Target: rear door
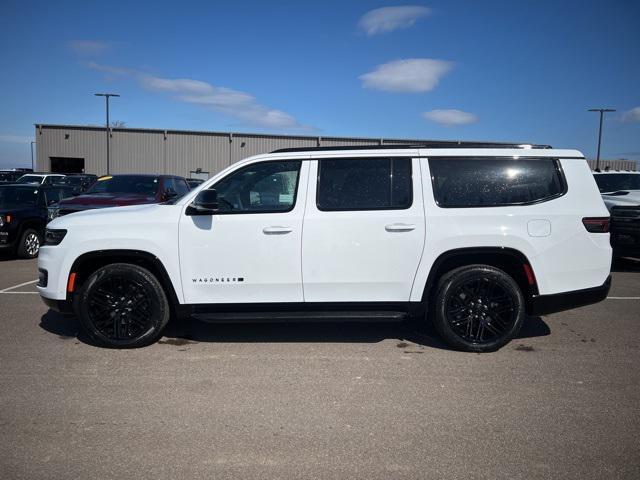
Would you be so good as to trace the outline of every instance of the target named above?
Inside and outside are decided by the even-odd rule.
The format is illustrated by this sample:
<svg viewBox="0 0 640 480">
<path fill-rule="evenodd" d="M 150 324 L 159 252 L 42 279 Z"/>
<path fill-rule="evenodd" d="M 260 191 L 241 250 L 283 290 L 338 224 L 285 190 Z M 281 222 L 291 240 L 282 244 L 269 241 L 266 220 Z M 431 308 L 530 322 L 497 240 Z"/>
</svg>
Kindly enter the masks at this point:
<svg viewBox="0 0 640 480">
<path fill-rule="evenodd" d="M 408 301 L 425 240 L 425 225 L 419 160 L 406 157 L 396 158 L 377 157 L 373 158 L 329 158 L 312 161 L 302 244 L 302 261 L 304 294 L 305 302 L 361 302 Z"/>
</svg>

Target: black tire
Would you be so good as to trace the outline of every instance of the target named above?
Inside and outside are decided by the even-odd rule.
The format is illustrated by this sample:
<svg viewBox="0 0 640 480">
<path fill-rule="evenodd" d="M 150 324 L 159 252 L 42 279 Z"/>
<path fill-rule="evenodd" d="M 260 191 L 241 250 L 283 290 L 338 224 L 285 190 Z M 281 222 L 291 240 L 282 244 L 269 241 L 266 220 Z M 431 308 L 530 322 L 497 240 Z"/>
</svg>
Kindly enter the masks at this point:
<svg viewBox="0 0 640 480">
<path fill-rule="evenodd" d="M 525 300 L 520 288 L 513 278 L 501 270 L 487 265 L 469 265 L 452 270 L 443 276 L 439 282 L 432 304 L 431 312 L 435 328 L 448 345 L 460 350 L 474 352 L 489 352 L 497 350 L 517 335 L 525 319 Z"/>
<path fill-rule="evenodd" d="M 34 258 L 38 256 L 41 240 L 36 230 L 28 228 L 22 234 L 19 241 L 16 252 L 18 257 L 28 259 Z"/>
<path fill-rule="evenodd" d="M 93 340 L 102 345 L 115 348 L 134 348 L 148 345 L 156 341 L 161 335 L 170 318 L 170 307 L 164 290 L 155 276 L 145 268 L 133 264 L 117 263 L 102 267 L 90 275 L 74 298 L 74 308 L 84 330 Z"/>
</svg>

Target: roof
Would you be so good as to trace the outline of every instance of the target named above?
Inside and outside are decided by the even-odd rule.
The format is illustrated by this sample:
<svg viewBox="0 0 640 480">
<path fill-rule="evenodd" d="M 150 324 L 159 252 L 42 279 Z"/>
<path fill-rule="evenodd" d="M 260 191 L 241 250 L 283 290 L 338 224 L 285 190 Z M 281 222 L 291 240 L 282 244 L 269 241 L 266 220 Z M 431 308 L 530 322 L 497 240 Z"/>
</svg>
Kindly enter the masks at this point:
<svg viewBox="0 0 640 480">
<path fill-rule="evenodd" d="M 543 145 L 520 143 L 487 142 L 465 141 L 426 141 L 419 144 L 386 144 L 374 146 L 369 145 L 361 146 L 341 146 L 319 147 L 307 147 L 285 148 L 272 151 L 271 153 L 286 153 L 304 151 L 328 151 L 351 150 L 409 149 L 424 148 L 432 149 L 469 148 L 505 148 L 528 149 L 551 149 L 551 145 Z"/>
<path fill-rule="evenodd" d="M 288 139 L 311 140 L 317 141 L 318 139 L 330 141 L 360 141 L 364 142 L 379 141 L 383 146 L 388 145 L 393 145 L 389 148 L 398 148 L 399 145 L 415 146 L 422 145 L 429 143 L 437 143 L 453 145 L 461 141 L 422 139 L 371 137 L 349 136 L 315 135 L 297 135 L 258 133 L 190 130 L 161 129 L 123 127 L 111 127 L 110 130 L 114 132 L 150 133 L 163 134 L 187 134 L 196 135 L 253 137 L 258 138 L 273 138 Z M 35 124 L 35 127 L 41 129 L 65 129 L 70 130 L 105 131 L 105 126 L 85 125 L 41 124 Z M 467 141 L 467 143 L 502 145 L 508 145 L 501 142 L 473 141 Z M 531 145 L 530 142 L 514 142 L 509 145 Z M 369 148 L 374 148 L 376 145 L 370 145 Z"/>
</svg>

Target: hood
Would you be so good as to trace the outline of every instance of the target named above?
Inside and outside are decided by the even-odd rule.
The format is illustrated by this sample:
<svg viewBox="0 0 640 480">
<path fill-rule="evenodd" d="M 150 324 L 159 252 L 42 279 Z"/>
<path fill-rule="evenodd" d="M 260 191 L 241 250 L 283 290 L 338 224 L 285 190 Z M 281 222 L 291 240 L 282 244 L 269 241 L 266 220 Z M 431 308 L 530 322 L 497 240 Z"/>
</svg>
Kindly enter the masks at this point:
<svg viewBox="0 0 640 480">
<path fill-rule="evenodd" d="M 603 194 L 602 197 L 607 208 L 610 209 L 615 206 L 640 206 L 640 190 L 629 190 L 627 194 L 617 195 L 613 195 Z"/>
<path fill-rule="evenodd" d="M 142 204 L 157 203 L 156 197 L 137 194 L 116 194 L 102 193 L 100 194 L 90 194 L 80 195 L 61 200 L 58 205 L 62 208 L 85 209 L 100 208 L 118 206 L 138 205 Z"/>
<path fill-rule="evenodd" d="M 161 223 L 167 219 L 174 215 L 177 219 L 183 207 L 174 205 L 164 205 L 155 203 L 153 204 L 144 204 L 127 206 L 123 206 L 116 208 L 103 208 L 91 210 L 87 209 L 53 219 L 48 225 L 49 228 L 65 228 L 80 226 L 88 227 L 99 226 L 104 230 L 108 227 L 120 230 L 124 227 L 129 226 L 139 226 L 149 222 L 154 223 Z"/>
</svg>

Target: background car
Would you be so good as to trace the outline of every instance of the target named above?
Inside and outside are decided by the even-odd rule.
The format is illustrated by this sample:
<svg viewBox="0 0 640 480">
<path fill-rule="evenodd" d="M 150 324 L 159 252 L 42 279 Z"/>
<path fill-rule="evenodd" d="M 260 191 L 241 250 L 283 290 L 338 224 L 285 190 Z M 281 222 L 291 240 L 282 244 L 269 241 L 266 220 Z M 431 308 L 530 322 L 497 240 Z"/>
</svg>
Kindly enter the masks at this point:
<svg viewBox="0 0 640 480">
<path fill-rule="evenodd" d="M 610 233 L 614 256 L 640 256 L 640 172 L 614 171 L 607 172 L 597 172 L 593 174 L 605 204 L 610 212 Z"/>
<path fill-rule="evenodd" d="M 203 179 L 191 178 L 187 178 L 186 181 L 190 189 L 192 189 L 198 186 L 204 182 L 204 180 Z"/>
<path fill-rule="evenodd" d="M 117 175 L 100 177 L 84 194 L 63 200 L 51 208 L 49 213 L 50 218 L 86 210 L 119 206 L 158 203 L 178 198 L 187 193 L 190 189 L 183 177 L 167 175 L 121 174 Z"/>
<path fill-rule="evenodd" d="M 66 176 L 62 174 L 40 173 L 30 173 L 21 176 L 15 183 L 24 184 L 52 185 L 59 183 Z"/>
<path fill-rule="evenodd" d="M 59 183 L 63 185 L 69 186 L 74 189 L 74 192 L 78 194 L 82 193 L 89 189 L 96 181 L 98 177 L 92 174 L 67 174 Z"/>
<path fill-rule="evenodd" d="M 6 169 L 0 170 L 0 183 L 13 183 L 28 172 L 32 171 L 30 170 L 19 168 L 14 169 Z"/>
<path fill-rule="evenodd" d="M 47 220 L 48 206 L 55 204 L 64 198 L 72 195 L 73 191 L 70 187 L 53 185 L 11 184 L 7 185 L 0 185 L 0 250 L 12 252 L 23 258 L 33 258 L 37 256 L 41 245 Z"/>
</svg>

